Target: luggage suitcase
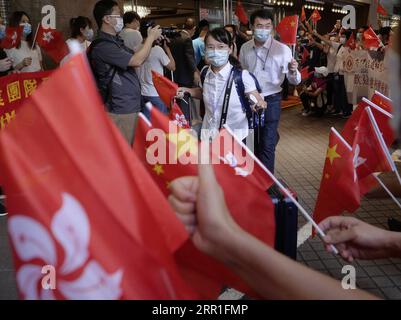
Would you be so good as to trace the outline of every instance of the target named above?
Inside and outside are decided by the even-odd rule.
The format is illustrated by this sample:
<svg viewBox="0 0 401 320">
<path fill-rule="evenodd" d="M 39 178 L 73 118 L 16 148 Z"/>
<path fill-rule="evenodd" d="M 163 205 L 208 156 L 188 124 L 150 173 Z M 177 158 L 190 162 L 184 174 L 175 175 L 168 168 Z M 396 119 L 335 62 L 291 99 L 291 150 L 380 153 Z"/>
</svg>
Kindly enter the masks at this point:
<svg viewBox="0 0 401 320">
<path fill-rule="evenodd" d="M 298 219 L 298 209 L 294 203 L 274 184 L 268 191 L 275 207 L 276 232 L 275 247 L 276 250 L 293 259 L 296 260 L 297 248 Z M 284 187 L 288 188 L 287 184 L 280 180 Z M 290 190 L 293 196 L 297 199 L 296 194 Z"/>
</svg>

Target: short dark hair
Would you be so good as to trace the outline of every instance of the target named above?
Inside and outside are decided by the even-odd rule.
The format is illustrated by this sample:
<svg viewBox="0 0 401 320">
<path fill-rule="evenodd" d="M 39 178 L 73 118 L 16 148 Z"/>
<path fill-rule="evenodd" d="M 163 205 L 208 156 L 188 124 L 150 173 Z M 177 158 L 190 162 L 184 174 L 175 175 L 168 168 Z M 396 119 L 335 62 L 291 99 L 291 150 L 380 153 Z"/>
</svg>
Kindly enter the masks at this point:
<svg viewBox="0 0 401 320">
<path fill-rule="evenodd" d="M 343 30 L 342 35 L 345 35 L 346 39 L 349 40 L 353 33 L 353 31 L 349 29 L 344 31 Z"/>
<path fill-rule="evenodd" d="M 209 22 L 205 19 L 204 19 L 200 21 L 198 25 L 199 30 L 201 30 L 207 27 L 208 29 L 209 27 Z"/>
<path fill-rule="evenodd" d="M 233 39 L 228 31 L 223 28 L 216 28 L 210 31 L 209 31 L 205 37 L 205 45 L 207 42 L 208 38 L 212 37 L 213 38 L 217 41 L 223 43 L 227 45 L 232 49 L 233 49 L 234 45 Z M 233 55 L 229 55 L 229 62 L 235 67 L 239 69 L 241 69 L 242 68 L 240 62 Z"/>
<path fill-rule="evenodd" d="M 250 17 L 250 21 L 251 25 L 254 25 L 256 18 L 269 19 L 273 22 L 274 22 L 274 18 L 272 12 L 266 9 L 260 9 L 253 12 Z"/>
<path fill-rule="evenodd" d="M 389 37 L 392 30 L 392 28 L 390 27 L 382 27 L 381 29 L 380 27 L 379 33 L 380 35 Z"/>
<path fill-rule="evenodd" d="M 82 16 L 78 16 L 78 17 L 73 18 L 70 20 L 71 38 L 77 38 L 80 34 L 81 36 L 81 28 L 84 29 L 88 26 L 90 27 L 88 28 L 92 28 L 92 24 L 91 20 L 87 17 Z"/>
<path fill-rule="evenodd" d="M 124 25 L 130 24 L 131 23 L 136 20 L 139 22 L 141 21 L 141 19 L 139 15 L 134 11 L 129 11 L 124 14 L 123 19 Z"/>
<path fill-rule="evenodd" d="M 100 29 L 103 23 L 103 17 L 111 14 L 115 6 L 119 6 L 117 2 L 113 0 L 99 0 L 95 5 L 93 12 L 94 17 L 97 24 L 99 28 Z"/>
</svg>

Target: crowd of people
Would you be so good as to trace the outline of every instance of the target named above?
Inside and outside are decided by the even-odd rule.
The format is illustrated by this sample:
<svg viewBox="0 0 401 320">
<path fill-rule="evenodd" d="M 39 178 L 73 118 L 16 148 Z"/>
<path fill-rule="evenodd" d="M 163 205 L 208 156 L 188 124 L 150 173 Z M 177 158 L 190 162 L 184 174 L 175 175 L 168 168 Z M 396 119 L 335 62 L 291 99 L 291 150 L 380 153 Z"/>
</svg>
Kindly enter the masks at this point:
<svg viewBox="0 0 401 320">
<path fill-rule="evenodd" d="M 163 113 L 168 113 L 170 107 L 161 100 L 152 80 L 152 71 L 169 75 L 178 85 L 177 98 L 183 98 L 186 94 L 203 102 L 201 141 L 213 138 L 225 123 L 235 130 L 241 140 L 247 139 L 252 131 L 256 138 L 256 154 L 269 171 L 274 172 L 276 147 L 279 140 L 278 130 L 281 111 L 283 83 L 298 88 L 304 108 L 303 115 L 307 116 L 314 112 L 320 115 L 327 113 L 349 117 L 353 106 L 348 102 L 344 79 L 343 60 L 352 31 L 342 29 L 339 23 L 327 35 L 321 35 L 308 24 L 301 24 L 295 58 L 291 49 L 280 41 L 274 31 L 274 19 L 270 11 L 262 9 L 253 12 L 250 18 L 250 31 L 232 24 L 211 30 L 208 22 L 204 19 L 197 24 L 189 17 L 181 30 L 163 29 L 153 21 L 141 19 L 135 12 L 122 13 L 116 1 L 101 0 L 96 3 L 93 13 L 98 29 L 96 37 L 90 17 L 78 17 L 70 20 L 71 35 L 67 42 L 77 40 L 87 55 L 101 96 L 108 114 L 129 144 L 133 143 L 137 118 L 140 112 L 146 112 L 145 103 L 150 102 Z M 182 178 L 172 183 L 170 201 L 178 215 L 187 226 L 196 247 L 229 265 L 253 286 L 263 297 L 271 298 L 373 298 L 363 291 L 344 291 L 338 282 L 298 264 L 267 247 L 241 229 L 233 220 L 225 204 L 223 192 L 216 182 L 212 168 L 206 165 L 199 165 L 199 177 Z M 355 219 L 336 217 L 322 222 L 321 226 L 327 234 L 326 245 L 335 244 L 344 260 L 369 259 L 401 255 L 400 234 L 377 229 Z M 16 48 L 0 51 L 0 71 L 3 76 L 11 72 L 34 72 L 43 70 L 41 50 L 33 41 L 33 34 L 29 14 L 20 11 L 11 14 L 9 26 L 24 26 L 21 44 Z M 386 51 L 390 40 L 391 30 L 384 28 L 379 31 Z M 302 82 L 300 69 L 307 66 L 313 74 L 307 81 Z M 356 36 L 359 49 L 364 49 L 362 33 L 366 27 L 358 29 Z M 310 57 L 299 65 L 304 50 L 308 50 Z M 178 101 L 185 115 L 187 103 Z M 4 34 L 4 26 L 0 20 L 0 39 Z"/>
<path fill-rule="evenodd" d="M 353 105 L 346 88 L 347 77 L 352 75 L 347 73 L 344 67 L 345 58 L 354 48 L 350 48 L 349 43 L 350 38 L 354 37 L 355 41 L 355 50 L 369 50 L 364 43 L 364 32 L 370 28 L 368 26 L 364 26 L 355 30 L 348 29 L 346 30 L 342 28 L 340 20 L 338 20 L 331 32 L 324 35 L 319 34 L 317 30 L 312 29 L 311 25 L 305 20 L 305 24 L 301 23 L 298 35 L 297 43 L 299 58 L 302 68 L 307 67 L 309 72 L 313 74 L 303 84 L 299 91 L 303 105 L 302 116 L 309 116 L 313 114 L 318 116 L 322 116 L 326 114 L 348 118 L 352 115 Z M 377 50 L 384 52 L 388 49 L 391 37 L 393 33 L 391 27 L 383 27 L 375 31 L 382 43 L 382 47 Z"/>
</svg>

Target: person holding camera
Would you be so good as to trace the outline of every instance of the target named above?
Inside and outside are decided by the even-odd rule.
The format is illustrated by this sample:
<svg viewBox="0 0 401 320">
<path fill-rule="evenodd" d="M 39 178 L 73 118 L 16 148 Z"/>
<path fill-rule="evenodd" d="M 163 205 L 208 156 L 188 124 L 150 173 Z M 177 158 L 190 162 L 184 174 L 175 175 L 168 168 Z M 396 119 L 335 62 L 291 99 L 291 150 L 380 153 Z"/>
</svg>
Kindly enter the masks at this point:
<svg viewBox="0 0 401 320">
<path fill-rule="evenodd" d="M 139 79 L 134 68 L 142 65 L 148 57 L 152 48 L 154 42 L 160 38 L 162 32 L 159 26 L 149 29 L 147 39 L 140 50 L 134 54 L 133 51 L 125 46 L 123 41 L 118 35 L 124 26 L 123 21 L 118 3 L 112 0 L 101 0 L 96 3 L 94 10 L 94 16 L 99 28 L 98 38 L 92 43 L 88 51 L 88 58 L 100 93 L 103 99 L 107 111 L 110 117 L 119 129 L 128 143 L 132 146 L 138 114 L 141 110 L 141 91 Z"/>
<path fill-rule="evenodd" d="M 153 46 L 148 57 L 142 65 L 136 69 L 141 83 L 141 92 L 145 103 L 150 102 L 151 103 L 162 112 L 166 114 L 168 113 L 168 106 L 165 105 L 159 96 L 155 87 L 154 86 L 152 78 L 152 70 L 163 75 L 164 67 L 171 71 L 175 71 L 176 65 L 169 46 L 170 41 L 166 36 L 160 41 L 153 42 Z M 148 30 L 150 27 L 156 25 L 151 21 L 141 21 L 140 32 L 145 42 L 148 37 Z M 148 113 L 146 108 L 144 114 L 148 114 Z"/>
</svg>

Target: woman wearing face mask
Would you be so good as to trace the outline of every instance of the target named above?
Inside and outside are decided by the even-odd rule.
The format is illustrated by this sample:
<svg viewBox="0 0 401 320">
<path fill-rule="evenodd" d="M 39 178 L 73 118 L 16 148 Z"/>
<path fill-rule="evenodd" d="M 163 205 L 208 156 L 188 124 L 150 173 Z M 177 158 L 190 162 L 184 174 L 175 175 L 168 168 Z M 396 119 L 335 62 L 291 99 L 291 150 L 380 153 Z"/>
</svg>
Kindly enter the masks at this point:
<svg viewBox="0 0 401 320">
<path fill-rule="evenodd" d="M 66 41 L 67 45 L 74 40 L 78 41 L 81 47 L 82 52 L 86 52 L 88 49 L 94 37 L 94 32 L 92 28 L 92 24 L 91 20 L 87 17 L 81 16 L 77 16 L 79 17 L 71 18 L 70 23 L 71 37 Z M 59 63 L 62 65 L 71 57 L 68 55 Z"/>
<path fill-rule="evenodd" d="M 258 92 L 255 79 L 251 76 L 249 72 L 241 69 L 240 63 L 231 55 L 233 46 L 232 40 L 230 34 L 223 28 L 218 28 L 211 31 L 207 34 L 205 39 L 206 51 L 206 61 L 211 65 L 206 67 L 201 71 L 202 79 L 200 84 L 203 88 L 188 89 L 190 88 L 179 88 L 178 95 L 179 96 L 188 91 L 193 97 L 200 99 L 203 97 L 206 112 L 203 120 L 201 138 L 203 140 L 207 140 L 215 137 L 224 124 L 226 124 L 235 131 L 237 136 L 241 139 L 245 139 L 248 135 L 249 131 L 249 125 L 246 113 L 240 99 L 233 78 L 234 70 L 240 70 L 244 87 L 244 93 L 248 96 L 253 96 L 256 103 L 254 109 L 263 109 L 268 106 Z M 229 99 L 226 94 L 226 90 L 229 95 Z M 231 90 L 227 89 L 231 86 Z"/>
<path fill-rule="evenodd" d="M 89 47 L 94 37 L 94 32 L 92 28 L 92 23 L 90 19 L 88 17 L 78 16 L 79 17 L 73 18 L 70 21 L 71 37 L 67 41 L 67 43 L 73 40 L 78 40 L 81 45 L 83 51 L 86 51 Z"/>
<path fill-rule="evenodd" d="M 11 16 L 9 20 L 9 26 L 14 27 L 23 26 L 23 30 L 22 39 L 20 44 L 17 48 L 13 48 L 6 51 L 7 55 L 13 62 L 13 66 L 16 71 L 23 72 L 35 72 L 43 70 L 42 61 L 42 55 L 39 46 L 36 44 L 33 48 L 33 39 L 34 35 L 32 31 L 32 28 L 28 14 L 22 11 L 15 11 Z"/>
<path fill-rule="evenodd" d="M 8 74 L 8 72 L 12 66 L 12 61 L 11 59 L 7 57 L 7 55 L 1 47 L 0 49 L 0 77 Z M 0 18 L 0 42 L 5 36 L 5 31 L 6 27 L 5 27 L 3 18 L 1 16 Z"/>
</svg>

